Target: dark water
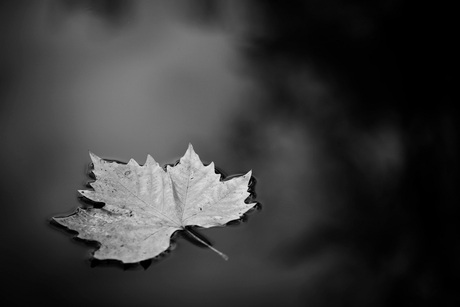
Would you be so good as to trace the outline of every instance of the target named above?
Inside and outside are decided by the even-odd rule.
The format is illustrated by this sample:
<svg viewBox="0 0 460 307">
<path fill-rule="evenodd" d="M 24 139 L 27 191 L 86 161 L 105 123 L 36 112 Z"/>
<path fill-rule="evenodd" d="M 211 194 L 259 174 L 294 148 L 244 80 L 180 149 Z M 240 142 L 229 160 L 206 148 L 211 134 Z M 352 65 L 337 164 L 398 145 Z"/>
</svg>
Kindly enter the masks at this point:
<svg viewBox="0 0 460 307">
<path fill-rule="evenodd" d="M 154 1 L 150 2 L 86 0 L 82 1 L 1 2 L 0 7 L 1 42 L 0 59 L 0 128 L 2 169 L 1 260 L 2 300 L 5 306 L 45 305 L 84 306 L 454 306 L 459 302 L 457 276 L 459 272 L 459 228 L 456 214 L 458 165 L 458 119 L 453 107 L 453 79 L 448 71 L 453 56 L 450 9 L 408 5 L 407 1 L 295 1 L 284 4 L 266 1 Z M 174 163 L 185 151 L 190 141 L 204 162 L 214 162 L 228 175 L 252 171 L 257 180 L 256 193 L 264 209 L 250 214 L 247 221 L 234 226 L 197 231 L 231 259 L 227 261 L 179 236 L 170 255 L 144 269 L 140 266 L 124 270 L 116 266 L 90 264 L 91 247 L 71 239 L 71 235 L 48 224 L 51 216 L 68 214 L 81 205 L 76 190 L 85 188 L 89 160 L 88 149 L 104 158 L 143 163 L 149 152 L 161 164 Z"/>
</svg>

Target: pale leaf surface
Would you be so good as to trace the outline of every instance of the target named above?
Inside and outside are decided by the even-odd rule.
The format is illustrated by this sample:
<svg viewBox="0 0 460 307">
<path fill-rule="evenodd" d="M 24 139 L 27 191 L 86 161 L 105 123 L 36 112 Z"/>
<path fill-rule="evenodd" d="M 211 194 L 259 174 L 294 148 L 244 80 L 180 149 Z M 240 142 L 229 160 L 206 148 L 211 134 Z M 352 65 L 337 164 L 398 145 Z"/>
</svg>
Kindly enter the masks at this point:
<svg viewBox="0 0 460 307">
<path fill-rule="evenodd" d="M 225 181 L 220 181 L 220 175 L 216 174 L 213 162 L 205 167 L 191 145 L 177 165 L 167 167 L 166 172 L 149 154 L 145 164 L 141 166 L 132 159 L 126 164 L 105 161 L 94 154 L 90 153 L 96 179 L 91 185 L 94 190 L 84 190 L 78 191 L 85 197 L 93 201 L 105 203 L 102 208 L 79 208 L 70 216 L 52 218 L 58 223 L 70 229 L 78 232 L 78 238 L 96 241 L 102 244 L 93 256 L 97 259 L 113 259 L 128 263 L 137 262 L 155 257 L 169 248 L 171 235 L 187 226 L 198 226 L 206 228 L 216 226 L 222 226 L 231 221 L 238 219 L 257 203 L 245 203 L 249 195 L 248 188 L 251 172 Z"/>
</svg>

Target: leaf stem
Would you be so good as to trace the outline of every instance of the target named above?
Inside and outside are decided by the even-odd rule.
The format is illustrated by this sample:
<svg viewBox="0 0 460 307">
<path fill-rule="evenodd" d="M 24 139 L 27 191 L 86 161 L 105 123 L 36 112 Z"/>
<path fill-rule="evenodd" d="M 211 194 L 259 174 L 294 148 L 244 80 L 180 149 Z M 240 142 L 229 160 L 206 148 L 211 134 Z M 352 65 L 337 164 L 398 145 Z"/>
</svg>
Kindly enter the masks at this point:
<svg viewBox="0 0 460 307">
<path fill-rule="evenodd" d="M 186 228 L 182 228 L 186 231 L 198 241 L 206 246 L 219 255 L 225 260 L 227 261 L 230 258 L 227 255 L 216 249 L 204 241 L 187 229 Z"/>
</svg>

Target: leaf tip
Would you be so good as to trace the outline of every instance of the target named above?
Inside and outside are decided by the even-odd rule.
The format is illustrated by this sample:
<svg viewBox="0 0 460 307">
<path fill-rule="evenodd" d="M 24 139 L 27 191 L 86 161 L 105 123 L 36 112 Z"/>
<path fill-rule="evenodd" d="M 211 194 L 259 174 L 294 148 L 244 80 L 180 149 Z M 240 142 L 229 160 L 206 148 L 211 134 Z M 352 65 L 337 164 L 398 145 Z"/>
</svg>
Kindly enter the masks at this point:
<svg viewBox="0 0 460 307">
<path fill-rule="evenodd" d="M 149 166 L 155 165 L 158 164 L 150 154 L 148 154 L 147 157 L 146 162 L 145 164 Z"/>
<path fill-rule="evenodd" d="M 181 157 L 181 162 L 184 161 L 188 161 L 192 163 L 195 163 L 200 162 L 202 165 L 202 163 L 198 155 L 194 150 L 193 146 L 190 142 L 186 152 L 182 158 Z"/>
<path fill-rule="evenodd" d="M 132 166 L 139 166 L 139 165 L 135 160 L 131 158 L 127 164 L 127 165 Z"/>
<path fill-rule="evenodd" d="M 101 158 L 97 156 L 97 155 L 90 151 L 89 150 L 89 155 L 93 163 L 99 162 L 101 159 Z"/>
<path fill-rule="evenodd" d="M 193 146 L 190 142 L 187 149 L 187 150 L 185 154 L 185 156 L 189 155 L 190 156 L 196 155 L 196 154 L 194 150 Z"/>
</svg>

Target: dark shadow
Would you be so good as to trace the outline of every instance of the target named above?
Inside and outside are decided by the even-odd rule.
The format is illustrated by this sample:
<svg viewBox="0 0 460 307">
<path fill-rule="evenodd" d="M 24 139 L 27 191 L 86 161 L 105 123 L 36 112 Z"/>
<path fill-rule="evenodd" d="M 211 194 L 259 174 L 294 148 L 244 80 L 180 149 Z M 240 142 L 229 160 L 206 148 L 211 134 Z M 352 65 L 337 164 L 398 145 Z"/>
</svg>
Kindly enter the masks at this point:
<svg viewBox="0 0 460 307">
<path fill-rule="evenodd" d="M 459 240 L 455 237 L 460 231 L 455 207 L 459 200 L 455 182 L 459 171 L 457 142 L 459 130 L 453 95 L 453 70 L 447 69 L 454 61 L 452 37 L 455 17 L 444 5 L 416 5 L 408 1 L 256 1 L 249 2 L 255 26 L 246 31 L 247 44 L 242 49 L 248 67 L 246 71 L 257 84 L 263 94 L 256 101 L 252 100 L 234 122 L 235 128 L 229 146 L 237 157 L 259 164 L 259 168 L 269 169 L 274 160 L 280 159 L 276 150 L 281 146 L 268 131 L 281 126 L 306 137 L 298 140 L 298 148 L 314 147 L 322 164 L 316 164 L 307 157 L 303 165 L 293 165 L 284 160 L 285 167 L 299 170 L 296 176 L 278 184 L 278 195 L 267 188 L 264 197 L 271 193 L 269 208 L 282 205 L 271 200 L 276 197 L 283 202 L 283 187 L 294 186 L 296 190 L 308 192 L 311 188 L 301 175 L 313 167 L 317 174 L 317 192 L 325 201 L 312 209 L 307 197 L 285 198 L 304 205 L 306 216 L 310 210 L 318 210 L 329 222 L 306 225 L 304 231 L 291 238 L 286 238 L 275 252 L 277 260 L 284 265 L 298 268 L 323 265 L 328 268 L 305 286 L 304 297 L 310 306 L 392 306 L 403 304 L 422 306 L 453 306 L 459 299 L 454 286 L 458 272 Z M 398 148 L 392 147 L 381 135 L 393 137 Z"/>
<path fill-rule="evenodd" d="M 134 13 L 136 3 L 132 1 L 122 0 L 60 0 L 58 1 L 53 1 L 52 3 L 55 14 L 54 19 L 58 16 L 62 18 L 63 13 L 70 14 L 76 14 L 79 12 L 89 12 L 113 27 L 122 26 L 131 18 Z"/>
</svg>

